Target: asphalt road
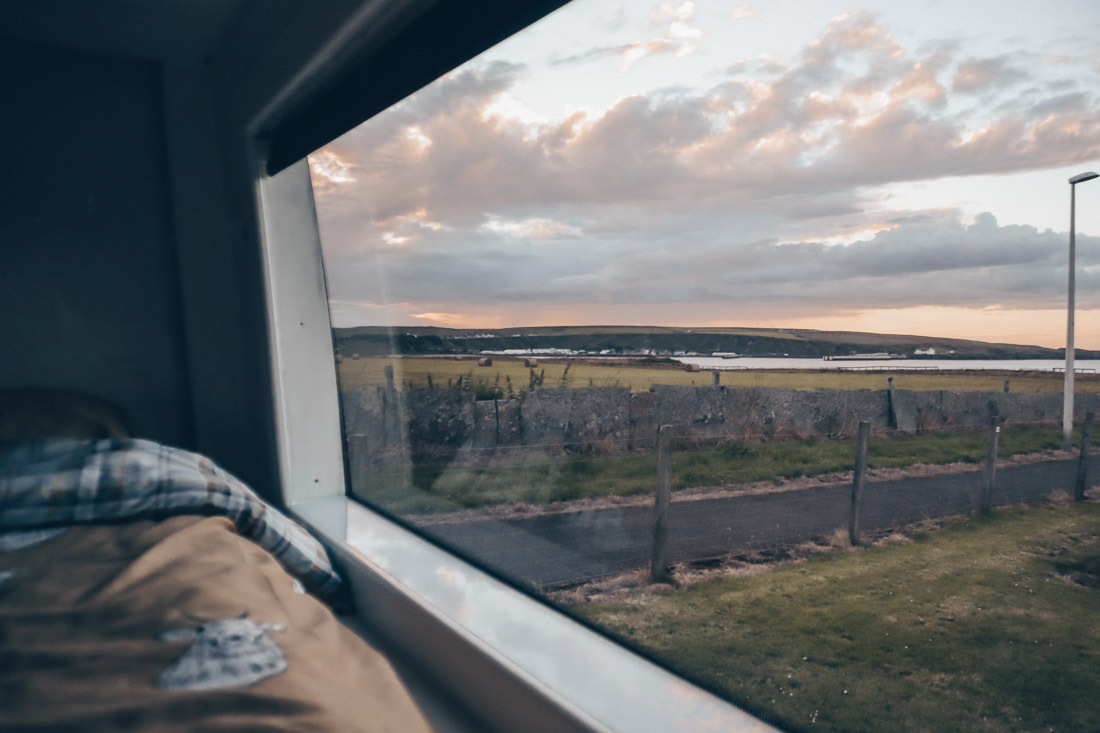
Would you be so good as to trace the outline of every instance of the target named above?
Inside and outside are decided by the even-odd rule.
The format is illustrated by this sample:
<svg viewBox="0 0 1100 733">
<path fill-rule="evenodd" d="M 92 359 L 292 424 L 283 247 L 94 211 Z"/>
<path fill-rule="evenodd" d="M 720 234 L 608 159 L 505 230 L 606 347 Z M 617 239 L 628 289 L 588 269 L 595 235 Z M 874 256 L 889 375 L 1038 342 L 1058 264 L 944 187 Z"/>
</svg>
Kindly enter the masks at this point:
<svg viewBox="0 0 1100 733">
<path fill-rule="evenodd" d="M 427 527 L 425 531 L 466 556 L 513 581 L 546 589 L 601 577 L 650 564 L 654 509 L 650 507 L 628 507 L 546 515 L 516 520 L 484 520 Z M 750 496 L 692 501 L 673 501 L 670 508 L 669 561 L 679 562 L 719 557 L 734 549 L 757 549 L 796 544 L 847 527 L 851 484 L 836 484 L 803 490 Z M 910 522 L 967 511 L 980 488 L 981 471 L 865 483 L 860 527 L 866 532 Z M 993 501 L 998 506 L 1042 499 L 1058 489 L 1071 494 L 1077 466 L 1076 458 L 998 469 Z M 1089 459 L 1089 476 L 1100 476 L 1100 455 Z"/>
</svg>

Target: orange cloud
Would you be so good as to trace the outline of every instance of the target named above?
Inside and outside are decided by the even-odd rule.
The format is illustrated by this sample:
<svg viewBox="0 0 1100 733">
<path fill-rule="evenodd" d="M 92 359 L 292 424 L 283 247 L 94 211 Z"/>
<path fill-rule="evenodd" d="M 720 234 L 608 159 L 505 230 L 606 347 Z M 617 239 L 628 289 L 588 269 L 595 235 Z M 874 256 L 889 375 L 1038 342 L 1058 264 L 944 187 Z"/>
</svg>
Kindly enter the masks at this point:
<svg viewBox="0 0 1100 733">
<path fill-rule="evenodd" d="M 462 327 L 468 322 L 469 317 L 463 314 L 434 312 L 419 313 L 411 314 L 412 318 L 427 320 L 436 324 Z"/>
<path fill-rule="evenodd" d="M 352 173 L 355 168 L 354 163 L 332 150 L 323 149 L 308 156 L 308 162 L 313 187 L 315 194 L 323 194 L 332 190 L 343 184 L 353 183 L 356 179 Z"/>
</svg>

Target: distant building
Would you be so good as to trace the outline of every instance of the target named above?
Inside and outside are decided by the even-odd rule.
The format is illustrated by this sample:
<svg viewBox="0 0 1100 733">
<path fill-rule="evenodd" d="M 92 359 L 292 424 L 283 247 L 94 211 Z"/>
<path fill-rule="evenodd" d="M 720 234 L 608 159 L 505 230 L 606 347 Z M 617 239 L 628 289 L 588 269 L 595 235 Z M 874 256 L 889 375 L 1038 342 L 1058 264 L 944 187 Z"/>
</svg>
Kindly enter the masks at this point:
<svg viewBox="0 0 1100 733">
<path fill-rule="evenodd" d="M 581 354 L 582 352 L 575 350 L 559 348 L 542 348 L 540 349 L 513 349 L 483 350 L 478 353 L 491 355 L 506 356 L 543 355 L 559 355 L 568 356 Z"/>
<path fill-rule="evenodd" d="M 880 360 L 887 360 L 901 358 L 899 355 L 882 352 L 876 352 L 872 353 L 866 353 L 846 355 L 827 355 L 822 358 L 826 361 L 857 361 Z M 788 356 L 788 354 L 783 354 L 783 356 Z"/>
<path fill-rule="evenodd" d="M 916 349 L 913 353 L 918 356 L 923 355 L 935 355 L 936 352 L 934 347 L 930 347 L 926 349 Z"/>
</svg>

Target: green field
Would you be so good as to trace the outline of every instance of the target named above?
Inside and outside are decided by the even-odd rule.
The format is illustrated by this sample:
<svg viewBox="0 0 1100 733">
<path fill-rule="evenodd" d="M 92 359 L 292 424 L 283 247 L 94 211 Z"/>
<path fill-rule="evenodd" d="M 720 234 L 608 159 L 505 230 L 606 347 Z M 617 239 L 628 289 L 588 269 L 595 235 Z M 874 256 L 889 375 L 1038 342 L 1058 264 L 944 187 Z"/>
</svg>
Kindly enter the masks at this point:
<svg viewBox="0 0 1100 733">
<path fill-rule="evenodd" d="M 423 513 L 520 502 L 541 503 L 595 497 L 647 494 L 655 490 L 656 456 L 652 453 L 623 453 L 618 455 L 551 457 L 540 453 L 510 460 L 506 465 L 461 465 L 425 463 L 412 467 L 407 475 L 372 475 L 372 488 L 364 498 L 398 514 Z M 793 442 L 748 443 L 732 442 L 721 446 L 674 452 L 672 490 L 800 477 L 852 470 L 855 456 L 855 440 L 808 440 Z M 960 462 L 978 463 L 986 458 L 987 442 L 986 431 L 969 432 L 931 432 L 918 435 L 875 436 L 869 445 L 868 464 L 871 469 Z M 1060 447 L 1062 435 L 1058 429 L 1009 428 L 1001 434 L 999 456 L 1035 453 Z"/>
<path fill-rule="evenodd" d="M 573 612 L 666 662 L 670 666 L 791 730 L 850 731 L 1095 731 L 1100 710 L 1100 589 L 1069 582 L 1072 573 L 1100 571 L 1100 504 L 1007 510 L 913 537 L 914 542 L 858 551 L 837 550 L 753 576 L 717 580 L 621 602 L 575 606 Z"/>
<path fill-rule="evenodd" d="M 680 367 L 632 364 L 626 360 L 610 365 L 589 363 L 581 360 L 540 360 L 534 370 L 525 367 L 522 359 L 494 357 L 492 367 L 478 367 L 476 359 L 371 357 L 357 359 L 345 358 L 338 368 L 341 389 L 354 389 L 385 385 L 384 367 L 394 366 L 396 386 L 400 389 L 433 387 L 440 388 L 454 387 L 461 378 L 464 389 L 479 388 L 486 394 L 492 392 L 503 398 L 518 395 L 531 384 L 533 374 L 546 387 L 616 386 L 644 392 L 652 385 L 708 386 L 713 384 L 712 372 L 688 372 Z M 886 389 L 888 377 L 894 377 L 896 389 L 923 391 L 936 390 L 959 391 L 1001 391 L 1007 378 L 1013 392 L 1060 392 L 1063 387 L 1063 377 L 1057 373 L 919 372 L 856 372 L 789 370 L 721 371 L 721 384 L 733 387 L 777 387 L 806 390 L 818 389 Z M 1100 375 L 1078 375 L 1076 385 L 1078 392 L 1100 393 Z"/>
</svg>

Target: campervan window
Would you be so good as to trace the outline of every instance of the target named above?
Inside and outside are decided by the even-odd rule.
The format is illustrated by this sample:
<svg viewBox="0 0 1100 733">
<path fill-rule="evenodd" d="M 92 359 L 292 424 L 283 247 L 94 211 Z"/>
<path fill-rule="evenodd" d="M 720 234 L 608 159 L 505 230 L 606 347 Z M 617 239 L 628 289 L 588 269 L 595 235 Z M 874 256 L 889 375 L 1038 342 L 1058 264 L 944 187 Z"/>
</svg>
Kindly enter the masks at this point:
<svg viewBox="0 0 1100 733">
<path fill-rule="evenodd" d="M 583 268 L 584 238 L 568 218 L 507 218 L 495 212 L 512 209 L 502 188 L 525 177 L 501 158 L 475 163 L 494 134 L 521 140 L 538 126 L 506 91 L 522 74 L 508 56 L 533 41 L 539 46 L 570 20 L 552 17 L 440 78 L 308 156 L 308 178 L 300 162 L 263 182 L 270 254 L 295 249 L 270 258 L 270 277 L 281 286 L 275 309 L 296 314 L 274 330 L 281 363 L 276 379 L 289 386 L 297 369 L 340 395 L 336 406 L 315 393 L 286 389 L 282 409 L 313 415 L 325 404 L 327 420 L 283 420 L 284 469 L 297 498 L 312 508 L 331 506 L 342 480 L 352 501 L 336 512 L 334 524 L 353 548 L 402 578 L 448 614 L 465 615 L 476 598 L 486 612 L 471 622 L 482 639 L 523 667 L 544 667 L 565 648 L 582 645 L 594 656 L 578 664 L 559 661 L 542 671 L 555 694 L 567 693 L 584 714 L 614 720 L 625 730 L 660 729 L 676 720 L 753 720 L 707 695 L 593 633 L 544 603 L 569 611 L 569 588 L 606 581 L 630 583 L 646 560 L 649 526 L 646 489 L 629 505 L 599 499 L 600 485 L 625 479 L 648 488 L 653 479 L 632 464 L 653 459 L 640 427 L 636 438 L 620 434 L 613 414 L 601 414 L 601 404 L 631 400 L 631 377 L 599 380 L 577 372 L 591 367 L 563 359 L 479 353 L 528 340 L 520 328 L 506 334 L 479 333 L 478 324 L 499 325 L 501 316 L 482 311 L 463 328 L 458 313 L 436 312 L 426 304 L 459 301 L 478 291 L 493 297 Z M 623 703 L 638 694 L 635 683 L 665 703 L 663 713 Z M 325 293 L 332 335 L 305 327 L 327 316 L 318 308 L 318 293 Z M 519 631 L 498 621 L 511 616 L 538 630 L 516 647 Z M 451 180 L 426 186 L 434 166 L 461 168 Z M 567 420 L 590 422 L 593 429 L 577 438 L 568 435 Z M 563 140 L 582 133 L 583 123 L 570 122 L 559 130 Z M 534 246 L 546 253 L 528 262 L 509 263 Z M 398 522 L 402 529 L 390 527 L 361 505 Z M 556 415 L 571 409 L 591 410 L 586 417 Z M 693 701 L 685 707 L 666 703 L 685 694 Z M 415 542 L 415 537 L 428 538 L 444 552 Z M 301 215 L 293 222 L 279 224 L 295 208 Z M 331 455 L 336 444 L 343 445 L 342 461 Z M 518 588 L 539 602 L 520 598 Z"/>
<path fill-rule="evenodd" d="M 290 503 L 338 541 L 366 610 L 473 700 L 481 673 L 535 707 L 499 712 L 515 728 L 536 708 L 577 729 L 767 728 L 752 715 L 789 727 L 871 728 L 860 706 L 903 697 L 912 726 L 944 727 L 938 654 L 910 651 L 927 640 L 923 616 L 872 640 L 852 627 L 895 629 L 894 565 L 860 591 L 882 603 L 873 612 L 819 590 L 846 572 L 801 562 L 844 546 L 908 543 L 907 532 L 967 515 L 976 504 L 968 477 L 926 485 L 920 463 L 976 462 L 986 455 L 988 422 L 1010 408 L 1004 393 L 960 398 L 948 409 L 944 392 L 989 390 L 988 386 L 895 388 L 888 375 L 831 371 L 854 356 L 839 334 L 734 325 L 836 319 L 875 300 L 926 315 L 940 276 L 965 289 L 985 266 L 960 261 L 943 271 L 915 266 L 906 237 L 958 231 L 975 251 L 1005 232 L 988 213 L 961 227 L 959 211 L 934 211 L 903 183 L 922 174 L 915 154 L 884 184 L 873 165 L 892 142 L 874 135 L 899 115 L 961 125 L 975 110 L 944 112 L 947 75 L 963 93 L 980 66 L 947 49 L 911 51 L 872 12 L 832 13 L 794 43 L 733 34 L 755 52 L 703 65 L 699 78 L 683 76 L 684 59 L 711 54 L 702 12 L 692 2 L 655 4 L 643 25 L 581 0 L 389 106 L 294 163 L 278 144 L 262 189 L 283 478 Z M 874 461 L 910 472 L 875 486 L 878 516 L 859 515 L 868 439 L 885 446 Z M 1031 406 L 1013 427 L 1020 453 L 1047 448 L 1044 420 Z M 759 605 L 805 600 L 804 615 L 771 638 Z M 746 376 L 730 361 L 746 348 L 773 372 Z M 825 357 L 819 374 L 777 372 L 794 357 Z M 1049 494 L 1046 474 L 1002 503 L 1035 501 Z M 728 585 L 729 580 L 796 563 L 767 583 Z M 880 202 L 893 197 L 920 211 L 903 218 Z M 905 342 L 914 357 L 936 355 L 923 341 Z M 740 3 L 726 26 L 753 17 Z M 977 139 L 960 132 L 953 155 Z M 600 42 L 574 29 L 604 28 Z M 938 624 L 955 622 L 945 602 Z M 892 675 L 880 685 L 875 663 Z M 898 356 L 864 353 L 874 363 Z"/>
<path fill-rule="evenodd" d="M 260 182 L 263 207 L 279 443 L 284 496 L 292 511 L 328 539 L 352 585 L 359 617 L 381 636 L 390 651 L 449 697 L 477 721 L 468 730 L 663 731 L 673 729 L 772 730 L 757 719 L 638 655 L 517 589 L 532 590 L 480 557 L 434 536 L 382 502 L 365 502 L 353 492 L 357 481 L 352 450 L 341 453 L 341 429 L 354 440 L 354 427 L 340 417 L 353 390 L 338 389 L 336 373 L 345 358 L 332 349 L 320 247 L 301 246 L 317 237 L 308 170 L 300 163 Z M 409 440 L 403 429 L 386 433 L 388 445 L 402 455 Z M 453 701 L 447 719 L 460 730 Z M 400 474 L 388 490 L 401 493 Z M 345 470 L 352 475 L 345 495 Z"/>
<path fill-rule="evenodd" d="M 283 129 L 259 136 L 257 150 L 271 174 L 259 179 L 277 433 L 284 500 L 292 511 L 327 537 L 352 582 L 360 617 L 420 674 L 442 688 L 482 723 L 471 729 L 666 731 L 675 727 L 768 730 L 756 719 L 545 604 L 545 599 L 508 573 L 417 525 L 401 508 L 374 499 L 363 489 L 359 427 L 362 418 L 348 400 L 369 395 L 342 380 L 341 365 L 359 360 L 338 346 L 339 332 L 329 329 L 339 305 L 332 297 L 334 281 L 342 276 L 325 204 L 341 191 L 328 188 L 320 172 L 328 159 L 327 146 L 310 156 L 313 177 L 305 159 L 289 165 L 285 151 L 318 132 L 308 121 L 299 125 L 292 110 Z M 386 416 L 400 416 L 378 436 L 399 455 L 407 456 L 409 443 L 404 408 L 389 401 Z M 397 497 L 412 487 L 406 481 L 411 474 L 398 464 L 397 471 L 385 468 L 384 493 Z M 389 286 L 370 262 L 360 274 L 382 291 Z M 385 400 L 404 389 L 403 373 L 397 369 L 392 389 L 377 392 Z M 399 334 L 384 328 L 386 343 L 400 341 Z M 329 171 L 333 183 L 340 183 L 339 168 Z M 369 361 L 382 367 L 376 352 Z"/>
</svg>

